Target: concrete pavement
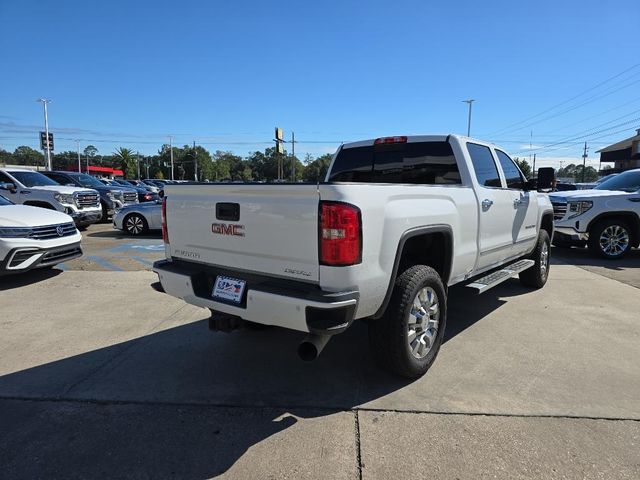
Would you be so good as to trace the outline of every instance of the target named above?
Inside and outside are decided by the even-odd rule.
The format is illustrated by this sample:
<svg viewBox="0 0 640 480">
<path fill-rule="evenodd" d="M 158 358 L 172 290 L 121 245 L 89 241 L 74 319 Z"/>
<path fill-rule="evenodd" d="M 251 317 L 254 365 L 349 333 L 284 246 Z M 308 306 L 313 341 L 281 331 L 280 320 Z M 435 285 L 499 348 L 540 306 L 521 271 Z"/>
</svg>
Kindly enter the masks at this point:
<svg viewBox="0 0 640 480">
<path fill-rule="evenodd" d="M 232 478 L 386 478 L 399 473 L 438 478 L 637 478 L 640 474 L 639 422 L 640 416 L 639 296 L 636 288 L 572 266 L 554 264 L 549 284 L 541 291 L 531 292 L 512 280 L 480 297 L 464 289 L 451 289 L 447 339 L 433 368 L 421 380 L 409 382 L 391 378 L 372 365 L 363 324 L 332 340 L 316 363 L 301 363 L 294 353 L 301 334 L 277 330 L 212 333 L 206 329 L 207 312 L 155 291 L 150 285 L 157 279 L 150 272 L 49 272 L 0 282 L 0 352 L 0 451 L 11 478 L 108 476 L 206 478 L 222 474 Z"/>
</svg>

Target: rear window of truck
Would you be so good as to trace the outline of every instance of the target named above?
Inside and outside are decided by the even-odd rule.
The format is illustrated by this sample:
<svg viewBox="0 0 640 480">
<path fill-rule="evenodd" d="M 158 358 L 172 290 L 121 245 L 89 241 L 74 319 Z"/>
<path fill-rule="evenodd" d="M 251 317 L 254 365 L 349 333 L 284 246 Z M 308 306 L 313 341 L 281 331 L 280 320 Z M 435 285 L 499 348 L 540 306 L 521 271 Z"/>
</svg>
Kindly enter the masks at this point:
<svg viewBox="0 0 640 480">
<path fill-rule="evenodd" d="M 413 143 L 402 143 L 384 144 L 342 149 L 337 155 L 328 181 L 341 182 L 388 183 L 442 185 L 461 183 L 460 173 L 451 146 L 448 142 L 417 142 Z"/>
</svg>

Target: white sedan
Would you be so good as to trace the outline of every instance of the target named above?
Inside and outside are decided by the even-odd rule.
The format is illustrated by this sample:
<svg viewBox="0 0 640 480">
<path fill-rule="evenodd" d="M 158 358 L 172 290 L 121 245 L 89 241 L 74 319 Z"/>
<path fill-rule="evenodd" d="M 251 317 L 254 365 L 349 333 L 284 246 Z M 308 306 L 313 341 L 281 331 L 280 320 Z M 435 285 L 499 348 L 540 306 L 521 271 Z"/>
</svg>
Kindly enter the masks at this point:
<svg viewBox="0 0 640 480">
<path fill-rule="evenodd" d="M 37 207 L 21 205 L 15 205 L 0 194 L 0 275 L 22 272 L 37 268 L 46 268 L 82 256 L 82 250 L 80 244 L 81 236 L 70 216 L 59 211 Z"/>
</svg>

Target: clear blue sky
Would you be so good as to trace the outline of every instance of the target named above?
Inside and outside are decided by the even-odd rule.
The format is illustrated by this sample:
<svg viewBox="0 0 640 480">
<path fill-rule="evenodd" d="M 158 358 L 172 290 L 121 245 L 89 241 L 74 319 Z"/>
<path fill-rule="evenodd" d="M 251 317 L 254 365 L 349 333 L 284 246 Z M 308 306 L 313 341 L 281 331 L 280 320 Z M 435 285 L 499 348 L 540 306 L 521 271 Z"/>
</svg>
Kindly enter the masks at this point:
<svg viewBox="0 0 640 480">
<path fill-rule="evenodd" d="M 296 2 L 200 1 L 0 1 L 0 148 L 12 150 L 23 143 L 37 148 L 37 132 L 43 125 L 42 107 L 34 99 L 50 97 L 50 128 L 56 136 L 56 151 L 75 149 L 75 138 L 81 139 L 81 148 L 92 142 L 104 155 L 123 145 L 151 155 L 173 134 L 177 145 L 195 141 L 209 149 L 231 150 L 240 154 L 270 146 L 274 126 L 295 131 L 299 156 L 332 151 L 343 141 L 393 134 L 466 132 L 467 108 L 462 99 L 474 98 L 472 136 L 492 140 L 521 155 L 532 134 L 534 147 L 630 121 L 628 125 L 608 130 L 604 138 L 589 137 L 593 153 L 598 147 L 632 135 L 640 120 L 640 76 L 640 53 L 639 0 L 610 2 L 583 0 L 523 2 L 511 1 Z M 540 158 L 579 160 L 580 145 L 562 145 L 557 149 L 538 150 Z M 529 118 L 627 70 L 632 69 L 568 103 L 505 131 L 505 127 Z"/>
</svg>

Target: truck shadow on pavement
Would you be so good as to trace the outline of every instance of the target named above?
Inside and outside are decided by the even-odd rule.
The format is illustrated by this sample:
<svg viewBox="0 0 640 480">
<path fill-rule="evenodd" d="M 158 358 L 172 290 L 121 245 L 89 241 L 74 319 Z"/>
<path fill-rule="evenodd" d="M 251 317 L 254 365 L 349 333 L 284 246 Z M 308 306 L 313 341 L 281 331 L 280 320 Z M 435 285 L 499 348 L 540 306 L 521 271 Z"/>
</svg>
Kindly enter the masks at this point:
<svg viewBox="0 0 640 480">
<path fill-rule="evenodd" d="M 279 462 L 291 457 L 297 462 L 305 462 L 306 448 L 311 462 L 320 448 L 317 439 L 296 433 L 300 422 L 327 417 L 338 411 L 348 411 L 401 389 L 413 382 L 393 377 L 377 369 L 369 353 L 366 326 L 359 321 L 345 333 L 332 340 L 318 360 L 307 364 L 297 359 L 296 346 L 302 334 L 276 329 L 261 331 L 242 330 L 229 334 L 208 332 L 206 318 L 127 341 L 5 375 L 0 378 L 0 447 L 5 478 L 79 478 L 84 477 L 207 478 L 235 469 L 245 469 L 242 475 L 230 472 L 231 476 L 265 477 L 247 450 L 268 449 L 269 462 Z M 505 303 L 501 298 L 528 292 L 515 280 L 479 297 L 469 289 L 455 288 L 449 292 L 449 319 L 445 342 L 455 338 Z M 274 436 L 288 429 L 302 442 L 296 452 L 284 451 Z M 429 373 L 419 381 L 429 388 Z M 76 335 L 92 335 L 89 330 Z"/>
</svg>

